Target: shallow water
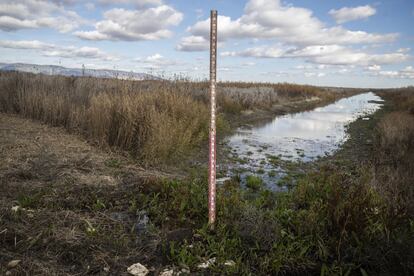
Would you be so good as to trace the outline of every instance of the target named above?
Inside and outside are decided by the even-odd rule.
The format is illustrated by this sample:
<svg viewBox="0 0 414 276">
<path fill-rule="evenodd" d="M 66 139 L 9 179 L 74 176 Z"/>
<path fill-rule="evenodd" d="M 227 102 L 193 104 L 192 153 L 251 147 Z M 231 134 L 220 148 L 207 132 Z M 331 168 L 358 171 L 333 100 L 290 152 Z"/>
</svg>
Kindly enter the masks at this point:
<svg viewBox="0 0 414 276">
<path fill-rule="evenodd" d="M 229 138 L 228 143 L 234 155 L 239 158 L 244 159 L 243 164 L 238 164 L 238 166 L 253 171 L 260 169 L 267 171 L 275 168 L 267 163 L 269 156 L 277 156 L 282 160 L 309 162 L 319 157 L 333 154 L 347 139 L 346 126 L 351 122 L 359 118 L 373 113 L 380 108 L 382 99 L 371 92 L 370 92 L 342 99 L 323 107 L 316 108 L 310 111 L 278 116 L 271 122 L 265 125 L 248 129 L 239 129 L 236 134 Z M 279 174 L 274 177 L 282 176 Z"/>
</svg>

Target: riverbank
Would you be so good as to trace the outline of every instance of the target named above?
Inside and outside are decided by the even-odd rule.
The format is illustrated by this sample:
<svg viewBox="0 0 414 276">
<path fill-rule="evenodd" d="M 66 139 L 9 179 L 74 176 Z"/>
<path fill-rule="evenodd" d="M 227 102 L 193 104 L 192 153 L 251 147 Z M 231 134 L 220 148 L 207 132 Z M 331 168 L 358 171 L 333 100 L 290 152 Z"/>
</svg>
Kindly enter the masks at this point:
<svg viewBox="0 0 414 276">
<path fill-rule="evenodd" d="M 261 125 L 270 122 L 277 116 L 282 116 L 282 115 L 306 111 L 321 107 L 334 102 L 339 99 L 351 96 L 361 92 L 352 90 L 347 91 L 330 93 L 327 89 L 325 93 L 329 93 L 329 96 L 325 98 L 313 97 L 305 99 L 288 101 L 287 102 L 275 104 L 271 107 L 267 109 L 245 110 L 242 111 L 238 114 L 227 114 L 226 118 L 230 125 L 233 133 L 238 127 L 249 127 Z"/>
</svg>

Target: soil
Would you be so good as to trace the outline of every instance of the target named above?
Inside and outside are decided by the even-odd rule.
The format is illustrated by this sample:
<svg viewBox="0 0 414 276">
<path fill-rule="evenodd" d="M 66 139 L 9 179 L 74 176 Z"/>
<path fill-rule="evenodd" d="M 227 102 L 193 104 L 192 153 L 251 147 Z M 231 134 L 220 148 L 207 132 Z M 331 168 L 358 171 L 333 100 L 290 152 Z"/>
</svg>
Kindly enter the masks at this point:
<svg viewBox="0 0 414 276">
<path fill-rule="evenodd" d="M 79 275 L 91 274 L 106 275 L 127 275 L 127 267 L 138 262 L 153 265 L 149 268 L 155 272 L 165 262 L 162 258 L 160 243 L 167 230 L 145 231 L 145 213 L 138 212 L 141 206 L 133 206 L 132 200 L 143 194 L 156 193 L 160 188 L 160 179 L 174 177 L 168 173 L 140 168 L 132 159 L 117 153 L 97 149 L 77 136 L 69 134 L 61 128 L 51 127 L 13 115 L 0 114 L 0 204 L 0 275 Z M 11 260 L 22 260 L 13 268 L 7 266 Z"/>
</svg>

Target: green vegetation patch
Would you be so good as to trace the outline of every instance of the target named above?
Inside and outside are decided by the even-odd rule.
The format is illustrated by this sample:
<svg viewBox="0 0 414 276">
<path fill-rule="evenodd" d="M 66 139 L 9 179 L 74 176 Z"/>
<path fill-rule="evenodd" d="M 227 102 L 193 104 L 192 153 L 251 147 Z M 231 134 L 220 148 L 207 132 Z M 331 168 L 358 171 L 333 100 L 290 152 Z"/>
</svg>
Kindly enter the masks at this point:
<svg viewBox="0 0 414 276">
<path fill-rule="evenodd" d="M 248 175 L 246 178 L 246 187 L 247 187 L 251 189 L 256 191 L 263 187 L 263 181 L 261 177 L 253 175 Z"/>
</svg>

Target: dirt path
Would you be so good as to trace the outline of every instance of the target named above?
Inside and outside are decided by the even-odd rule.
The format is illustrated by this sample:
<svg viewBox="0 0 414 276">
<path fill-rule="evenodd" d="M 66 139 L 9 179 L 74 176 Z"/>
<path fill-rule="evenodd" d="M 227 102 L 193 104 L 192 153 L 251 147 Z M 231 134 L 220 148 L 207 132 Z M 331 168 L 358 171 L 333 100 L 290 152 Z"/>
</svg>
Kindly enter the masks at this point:
<svg viewBox="0 0 414 276">
<path fill-rule="evenodd" d="M 138 242 L 134 230 L 139 220 L 135 210 L 141 205 L 134 200 L 140 196 L 149 194 L 159 188 L 159 177 L 168 176 L 159 172 L 145 170 L 135 164 L 129 159 L 120 155 L 99 150 L 77 136 L 69 134 L 64 129 L 51 127 L 13 115 L 0 114 L 0 191 L 0 276 L 9 271 L 14 275 L 71 275 L 78 274 L 121 275 L 126 273 L 126 266 L 136 262 L 157 263 L 157 248 L 159 237 L 153 235 L 146 238 L 144 243 Z M 12 260 L 22 260 L 15 268 L 11 269 L 6 266 Z"/>
<path fill-rule="evenodd" d="M 70 176 L 75 178 L 77 182 L 84 184 L 105 184 L 114 185 L 122 182 L 119 175 L 127 173 L 145 177 L 168 176 L 168 174 L 155 171 L 148 171 L 138 166 L 131 160 L 118 154 L 106 152 L 98 149 L 90 145 L 78 136 L 69 134 L 63 128 L 52 127 L 14 115 L 4 114 L 0 114 L 0 156 L 3 161 L 0 165 L 0 176 L 4 177 L 31 178 L 27 174 L 35 174 L 31 176 L 40 176 L 44 179 L 60 177 Z"/>
</svg>

